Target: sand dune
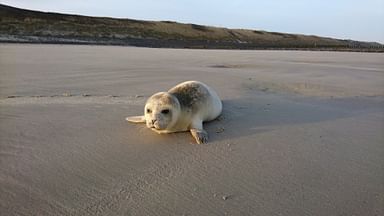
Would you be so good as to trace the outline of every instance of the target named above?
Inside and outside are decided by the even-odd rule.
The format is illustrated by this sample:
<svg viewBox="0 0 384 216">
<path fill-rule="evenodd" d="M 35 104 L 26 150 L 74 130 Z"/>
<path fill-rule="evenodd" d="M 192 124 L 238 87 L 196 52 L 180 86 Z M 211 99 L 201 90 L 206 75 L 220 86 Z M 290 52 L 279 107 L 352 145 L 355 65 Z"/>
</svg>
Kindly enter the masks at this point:
<svg viewBox="0 0 384 216">
<path fill-rule="evenodd" d="M 384 108 L 384 58 L 383 54 L 280 51 L 179 50 L 97 46 L 3 45 L 0 49 L 0 212 L 5 215 L 384 215 L 384 209 Z M 213 87 L 223 99 L 224 111 L 220 118 L 204 125 L 211 136 L 208 145 L 195 145 L 190 133 L 158 135 L 142 126 L 127 123 L 124 117 L 141 113 L 146 99 L 154 92 L 166 90 L 183 80 L 201 80 Z"/>
</svg>

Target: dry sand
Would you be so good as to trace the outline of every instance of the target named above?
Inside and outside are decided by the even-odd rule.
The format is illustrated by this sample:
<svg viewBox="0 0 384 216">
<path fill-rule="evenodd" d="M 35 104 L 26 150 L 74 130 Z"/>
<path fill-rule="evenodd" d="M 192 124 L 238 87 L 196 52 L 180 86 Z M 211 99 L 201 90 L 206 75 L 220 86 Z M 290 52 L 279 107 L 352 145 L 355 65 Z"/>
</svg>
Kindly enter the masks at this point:
<svg viewBox="0 0 384 216">
<path fill-rule="evenodd" d="M 384 215 L 384 54 L 284 51 L 179 50 L 96 46 L 24 45 L 3 45 L 0 49 L 0 215 Z M 166 90 L 184 80 L 201 80 L 213 87 L 223 99 L 224 110 L 221 118 L 205 125 L 211 140 L 207 145 L 195 145 L 190 133 L 158 135 L 141 125 L 128 124 L 125 120 L 126 116 L 141 114 L 146 98 L 155 92 Z"/>
</svg>

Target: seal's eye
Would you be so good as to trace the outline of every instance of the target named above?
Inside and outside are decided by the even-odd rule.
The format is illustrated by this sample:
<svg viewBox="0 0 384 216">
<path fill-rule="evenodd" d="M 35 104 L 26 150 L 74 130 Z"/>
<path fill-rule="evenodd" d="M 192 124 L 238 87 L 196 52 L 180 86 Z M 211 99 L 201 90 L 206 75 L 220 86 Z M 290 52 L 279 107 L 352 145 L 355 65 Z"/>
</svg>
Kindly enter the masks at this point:
<svg viewBox="0 0 384 216">
<path fill-rule="evenodd" d="M 152 110 L 151 109 L 147 109 L 146 112 L 148 113 L 152 113 Z"/>
<path fill-rule="evenodd" d="M 164 109 L 166 110 L 162 110 L 161 113 L 164 114 L 168 114 L 169 113 L 169 109 Z"/>
</svg>

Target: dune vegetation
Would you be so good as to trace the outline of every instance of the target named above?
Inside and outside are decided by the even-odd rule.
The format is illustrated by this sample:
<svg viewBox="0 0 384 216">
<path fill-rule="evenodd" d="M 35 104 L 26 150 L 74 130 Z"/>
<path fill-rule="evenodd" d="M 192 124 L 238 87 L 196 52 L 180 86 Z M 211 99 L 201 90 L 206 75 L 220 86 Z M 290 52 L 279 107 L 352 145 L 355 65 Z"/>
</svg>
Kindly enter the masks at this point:
<svg viewBox="0 0 384 216">
<path fill-rule="evenodd" d="M 384 46 L 378 43 L 336 39 L 316 36 L 270 32 L 259 30 L 233 29 L 213 27 L 194 24 L 186 24 L 169 21 L 145 21 L 130 19 L 120 19 L 104 17 L 94 17 L 42 12 L 20 9 L 0 4 L 0 42 L 50 43 L 96 44 L 113 45 L 125 45 L 151 47 L 184 48 L 203 48 L 226 49 L 303 49 L 336 50 L 375 51 L 384 51 Z"/>
</svg>

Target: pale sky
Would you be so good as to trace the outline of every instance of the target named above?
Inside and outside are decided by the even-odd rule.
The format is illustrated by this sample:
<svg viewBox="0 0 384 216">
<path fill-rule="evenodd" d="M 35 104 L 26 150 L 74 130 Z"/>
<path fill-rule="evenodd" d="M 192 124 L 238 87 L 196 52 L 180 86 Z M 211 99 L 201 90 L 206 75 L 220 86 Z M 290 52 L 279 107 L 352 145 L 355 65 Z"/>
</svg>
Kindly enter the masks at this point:
<svg viewBox="0 0 384 216">
<path fill-rule="evenodd" d="M 231 28 L 241 28 L 279 32 L 305 34 L 366 41 L 373 41 L 384 43 L 384 0 L 253 0 L 138 0 L 134 1 L 128 0 L 0 0 L 0 3 L 12 6 L 36 10 L 96 16 L 116 17 L 158 21 L 163 20 Z"/>
</svg>

